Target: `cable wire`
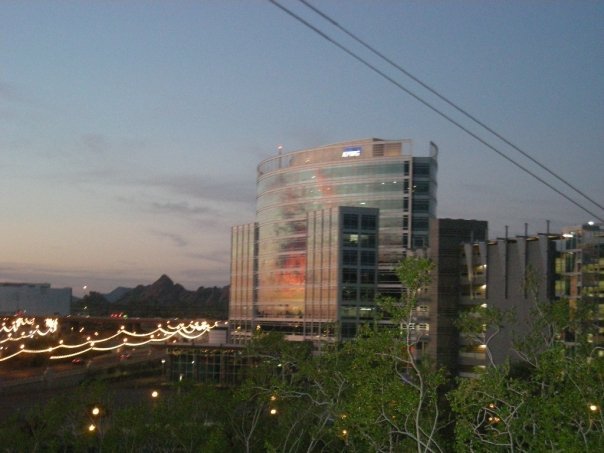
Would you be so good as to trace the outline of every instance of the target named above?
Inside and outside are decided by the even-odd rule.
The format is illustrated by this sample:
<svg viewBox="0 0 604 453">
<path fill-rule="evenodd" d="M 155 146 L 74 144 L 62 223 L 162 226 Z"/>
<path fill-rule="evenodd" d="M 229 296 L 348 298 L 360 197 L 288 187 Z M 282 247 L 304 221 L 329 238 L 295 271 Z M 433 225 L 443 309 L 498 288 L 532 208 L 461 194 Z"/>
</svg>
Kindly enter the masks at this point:
<svg viewBox="0 0 604 453">
<path fill-rule="evenodd" d="M 545 171 L 551 175 L 602 210 L 604 211 L 604 206 L 600 204 L 589 196 L 543 164 L 534 158 L 527 152 L 523 150 L 509 140 L 461 107 L 408 71 L 376 49 L 352 33 L 326 14 L 305 0 L 297 0 L 329 22 L 341 31 L 380 58 L 395 68 L 430 92 L 462 114 L 508 145 Z"/>
<path fill-rule="evenodd" d="M 604 223 L 604 219 L 565 194 L 537 175 L 522 165 L 506 155 L 497 148 L 434 106 L 370 63 L 350 50 L 310 23 L 292 11 L 280 4 L 275 0 L 267 0 L 272 4 L 325 39 L 356 60 L 415 99 L 422 104 L 481 143 L 524 172 L 528 174 L 585 212 Z"/>
</svg>

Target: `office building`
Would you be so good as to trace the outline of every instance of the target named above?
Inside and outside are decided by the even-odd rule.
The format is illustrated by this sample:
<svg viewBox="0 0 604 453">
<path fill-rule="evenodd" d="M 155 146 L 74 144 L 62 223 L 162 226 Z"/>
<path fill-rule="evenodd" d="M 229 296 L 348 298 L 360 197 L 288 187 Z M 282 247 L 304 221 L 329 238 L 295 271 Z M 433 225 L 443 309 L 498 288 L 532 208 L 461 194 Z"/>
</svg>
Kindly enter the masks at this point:
<svg viewBox="0 0 604 453">
<path fill-rule="evenodd" d="M 256 329 L 281 331 L 291 340 L 316 340 L 326 336 L 330 339 L 353 336 L 359 322 L 373 317 L 376 294 L 399 297 L 402 289 L 392 270 L 410 249 L 428 247 L 430 222 L 436 217 L 436 194 L 437 146 L 431 143 L 429 157 L 413 157 L 411 140 L 389 141 L 377 139 L 367 139 L 286 153 L 282 152 L 260 163 L 257 170 L 257 206 L 255 222 L 234 227 L 232 231 L 232 255 L 229 318 L 232 342 L 245 342 Z"/>
</svg>

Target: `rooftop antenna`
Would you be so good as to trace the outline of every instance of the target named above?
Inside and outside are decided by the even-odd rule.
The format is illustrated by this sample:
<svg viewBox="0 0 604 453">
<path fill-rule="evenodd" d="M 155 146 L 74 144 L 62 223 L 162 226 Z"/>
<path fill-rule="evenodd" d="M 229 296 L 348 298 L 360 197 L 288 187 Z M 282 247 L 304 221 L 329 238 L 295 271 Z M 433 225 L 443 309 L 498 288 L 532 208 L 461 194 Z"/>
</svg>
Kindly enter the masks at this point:
<svg viewBox="0 0 604 453">
<path fill-rule="evenodd" d="M 278 145 L 277 148 L 279 158 L 278 162 L 278 166 L 279 168 L 283 168 L 282 165 L 282 157 L 281 159 L 283 149 L 283 145 Z"/>
</svg>

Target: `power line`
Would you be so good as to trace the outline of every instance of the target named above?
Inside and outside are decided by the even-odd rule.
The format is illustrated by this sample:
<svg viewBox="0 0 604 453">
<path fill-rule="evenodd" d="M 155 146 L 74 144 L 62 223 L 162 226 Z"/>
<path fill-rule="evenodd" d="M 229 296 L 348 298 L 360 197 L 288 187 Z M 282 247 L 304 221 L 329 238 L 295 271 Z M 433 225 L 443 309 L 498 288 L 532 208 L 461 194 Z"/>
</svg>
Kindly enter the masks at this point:
<svg viewBox="0 0 604 453">
<path fill-rule="evenodd" d="M 534 158 L 528 153 L 507 139 L 464 109 L 433 88 L 373 47 L 352 33 L 326 14 L 305 0 L 297 0 L 332 24 L 341 31 L 370 51 L 414 81 L 449 105 L 508 145 L 551 175 L 602 210 L 604 211 L 604 206 L 600 204 L 589 196 L 543 164 Z"/>
<path fill-rule="evenodd" d="M 338 48 L 412 97 L 422 104 L 466 133 L 499 155 L 555 192 L 599 221 L 604 222 L 602 218 L 565 194 L 537 175 L 514 160 L 470 130 L 428 102 L 426 101 L 370 63 L 314 26 L 304 19 L 287 8 L 273 0 L 267 0 L 271 3 L 307 27 Z"/>
</svg>

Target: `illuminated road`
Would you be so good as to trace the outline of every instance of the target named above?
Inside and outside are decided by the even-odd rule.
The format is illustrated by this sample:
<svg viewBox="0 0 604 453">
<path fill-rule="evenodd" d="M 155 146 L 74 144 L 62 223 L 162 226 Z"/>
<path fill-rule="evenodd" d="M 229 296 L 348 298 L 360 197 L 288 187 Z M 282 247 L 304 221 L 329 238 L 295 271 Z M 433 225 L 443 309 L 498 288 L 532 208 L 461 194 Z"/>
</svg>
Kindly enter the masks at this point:
<svg viewBox="0 0 604 453">
<path fill-rule="evenodd" d="M 205 321 L 195 320 L 186 322 L 173 320 L 146 319 L 80 318 L 25 318 L 19 317 L 3 317 L 0 326 L 0 416 L 24 411 L 51 398 L 71 394 L 84 381 L 91 378 L 105 379 L 108 386 L 121 393 L 119 401 L 143 401 L 149 396 L 139 392 L 147 385 L 158 385 L 162 380 L 163 367 L 161 362 L 166 356 L 166 346 L 176 344 L 190 344 L 196 341 L 207 341 L 207 334 L 213 327 Z"/>
<path fill-rule="evenodd" d="M 58 380 L 70 378 L 75 381 L 88 374 L 98 372 L 118 366 L 125 368 L 149 361 L 160 360 L 166 356 L 162 348 L 143 347 L 145 348 L 127 349 L 128 359 L 123 359 L 121 355 L 127 352 L 118 353 L 112 352 L 83 359 L 83 364 L 76 364 L 69 362 L 51 363 L 47 366 L 40 367 L 14 368 L 13 364 L 2 363 L 0 367 L 0 388 L 4 392 L 11 388 L 27 385 L 51 383 Z"/>
</svg>

